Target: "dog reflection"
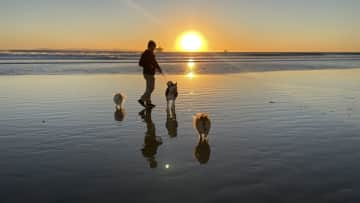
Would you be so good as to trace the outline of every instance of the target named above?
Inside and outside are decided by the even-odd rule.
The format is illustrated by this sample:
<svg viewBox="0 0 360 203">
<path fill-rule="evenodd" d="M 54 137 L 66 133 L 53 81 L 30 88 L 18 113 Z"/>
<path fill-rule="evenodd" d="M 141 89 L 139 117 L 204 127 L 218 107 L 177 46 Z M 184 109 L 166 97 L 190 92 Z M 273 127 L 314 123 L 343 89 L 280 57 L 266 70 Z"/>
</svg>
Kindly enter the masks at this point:
<svg viewBox="0 0 360 203">
<path fill-rule="evenodd" d="M 194 154 L 196 158 L 199 162 L 201 164 L 205 164 L 209 161 L 211 149 L 210 150 L 210 146 L 208 142 L 208 138 L 205 138 L 199 137 L 199 141 L 196 147 L 195 148 Z"/>
<path fill-rule="evenodd" d="M 143 156 L 148 160 L 150 169 L 151 168 L 155 168 L 157 167 L 157 163 L 155 155 L 156 155 L 158 146 L 162 144 L 162 142 L 161 137 L 157 136 L 156 135 L 156 129 L 151 117 L 152 109 L 143 109 L 139 114 L 143 119 L 146 124 L 146 128 L 147 130 L 145 133 L 144 141 L 144 145 L 141 151 L 142 151 Z"/>
<path fill-rule="evenodd" d="M 193 126 L 194 128 L 197 132 L 199 141 L 195 149 L 194 155 L 196 157 L 200 164 L 206 164 L 209 160 L 210 156 L 210 152 L 211 152 L 209 143 L 208 139 L 208 135 L 211 127 L 211 122 L 209 116 L 205 113 L 198 113 L 194 115 L 193 120 Z"/>
<path fill-rule="evenodd" d="M 168 106 L 166 110 L 167 112 L 167 118 L 166 125 L 165 123 L 168 133 L 168 135 L 172 138 L 176 137 L 177 136 L 177 132 L 178 124 L 176 117 L 175 107 L 171 108 L 173 107 Z"/>
<path fill-rule="evenodd" d="M 114 119 L 117 121 L 121 121 L 119 122 L 123 121 L 126 116 L 126 114 L 125 109 L 116 109 L 114 113 Z"/>
</svg>

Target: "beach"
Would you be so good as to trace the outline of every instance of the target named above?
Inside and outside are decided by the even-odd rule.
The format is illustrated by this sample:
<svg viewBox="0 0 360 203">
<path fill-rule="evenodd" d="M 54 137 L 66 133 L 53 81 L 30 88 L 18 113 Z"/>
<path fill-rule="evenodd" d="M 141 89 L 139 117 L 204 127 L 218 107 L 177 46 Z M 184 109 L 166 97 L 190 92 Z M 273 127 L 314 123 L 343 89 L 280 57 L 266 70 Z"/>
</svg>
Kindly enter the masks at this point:
<svg viewBox="0 0 360 203">
<path fill-rule="evenodd" d="M 137 100 L 144 90 L 144 79 L 139 73 L 43 74 L 7 74 L 0 76 L 0 152 L 1 202 L 173 202 L 345 202 L 359 199 L 360 177 L 359 151 L 360 109 L 360 69 L 350 67 L 345 69 L 265 71 L 249 71 L 233 73 L 206 73 L 196 72 L 196 66 L 207 67 L 206 63 L 195 64 L 194 71 L 187 70 L 188 63 L 181 63 L 183 74 L 175 73 L 157 77 L 153 101 L 157 106 L 151 112 L 151 122 L 145 120 L 138 114 L 142 109 Z M 206 112 L 210 117 L 212 125 L 209 135 L 209 155 L 207 163 L 200 163 L 194 152 L 199 140 L 192 124 L 192 116 L 198 112 Z M 165 93 L 167 79 L 178 82 L 179 96 L 176 102 L 176 121 L 167 119 Z M 151 159 L 156 162 L 156 166 L 150 164 L 149 157 L 143 153 L 146 137 L 150 130 L 163 141 L 155 147 Z M 115 92 L 123 92 L 127 97 L 123 114 L 116 114 L 112 97 Z M 164 70 L 171 72 L 165 65 Z"/>
<path fill-rule="evenodd" d="M 360 1 L 353 0 L 285 1 L 277 0 L 257 1 L 235 0 L 213 1 L 174 1 L 156 0 L 92 1 L 0 0 L 0 203 L 355 203 L 360 202 Z"/>
</svg>

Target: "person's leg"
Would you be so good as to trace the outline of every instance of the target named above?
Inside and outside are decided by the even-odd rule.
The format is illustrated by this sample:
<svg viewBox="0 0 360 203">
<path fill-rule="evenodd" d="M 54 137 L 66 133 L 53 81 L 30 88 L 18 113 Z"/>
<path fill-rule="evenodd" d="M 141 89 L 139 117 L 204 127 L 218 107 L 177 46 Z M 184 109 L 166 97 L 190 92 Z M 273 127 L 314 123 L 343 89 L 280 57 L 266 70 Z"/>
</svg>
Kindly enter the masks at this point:
<svg viewBox="0 0 360 203">
<path fill-rule="evenodd" d="M 143 77 L 144 75 L 145 83 L 145 87 L 146 85 L 145 90 L 143 94 L 140 98 L 141 101 L 144 102 L 147 100 L 148 85 L 148 79 L 147 75 L 144 74 Z"/>
<path fill-rule="evenodd" d="M 155 86 L 155 76 L 153 75 L 149 75 L 148 84 L 149 82 L 148 87 L 148 97 L 147 104 L 152 104 L 151 98 L 151 94 L 153 93 Z"/>
<path fill-rule="evenodd" d="M 146 89 L 144 93 L 140 99 L 142 102 L 146 102 L 146 104 L 151 104 L 151 95 L 154 89 L 154 87 L 155 79 L 153 75 L 144 75 L 144 77 L 146 81 Z"/>
</svg>

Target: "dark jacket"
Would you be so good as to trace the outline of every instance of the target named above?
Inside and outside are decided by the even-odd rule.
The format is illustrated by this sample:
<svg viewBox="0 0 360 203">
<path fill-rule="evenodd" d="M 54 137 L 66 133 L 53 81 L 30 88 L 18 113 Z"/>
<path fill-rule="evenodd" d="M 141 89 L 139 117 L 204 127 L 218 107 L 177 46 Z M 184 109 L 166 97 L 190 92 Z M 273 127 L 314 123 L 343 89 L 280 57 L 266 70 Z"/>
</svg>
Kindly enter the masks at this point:
<svg viewBox="0 0 360 203">
<path fill-rule="evenodd" d="M 139 61 L 139 66 L 143 67 L 143 74 L 145 74 L 154 75 L 156 71 L 157 68 L 160 73 L 161 73 L 161 69 L 156 60 L 155 55 L 152 51 L 148 50 L 146 50 L 142 53 L 141 57 Z"/>
</svg>

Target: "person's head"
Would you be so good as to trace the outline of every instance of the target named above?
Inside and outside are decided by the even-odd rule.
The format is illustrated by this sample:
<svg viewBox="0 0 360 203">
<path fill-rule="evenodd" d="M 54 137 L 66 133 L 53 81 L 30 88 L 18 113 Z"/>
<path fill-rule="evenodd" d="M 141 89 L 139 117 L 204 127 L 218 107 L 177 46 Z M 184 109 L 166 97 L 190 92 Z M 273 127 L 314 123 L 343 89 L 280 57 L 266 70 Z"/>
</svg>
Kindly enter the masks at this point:
<svg viewBox="0 0 360 203">
<path fill-rule="evenodd" d="M 148 42 L 148 49 L 152 51 L 154 51 L 156 47 L 156 45 L 155 41 L 151 40 Z"/>
</svg>

